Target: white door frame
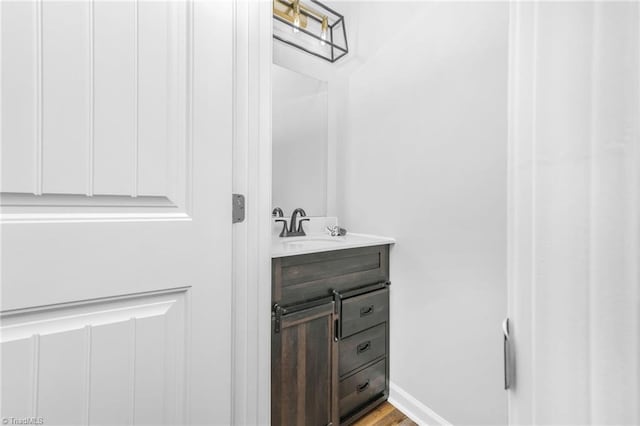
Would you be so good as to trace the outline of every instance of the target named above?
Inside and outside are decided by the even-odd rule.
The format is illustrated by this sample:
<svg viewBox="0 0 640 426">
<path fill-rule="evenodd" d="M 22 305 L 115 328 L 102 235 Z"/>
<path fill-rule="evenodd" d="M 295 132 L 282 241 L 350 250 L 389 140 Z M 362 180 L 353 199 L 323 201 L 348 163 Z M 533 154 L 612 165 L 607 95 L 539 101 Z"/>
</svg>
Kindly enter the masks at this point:
<svg viewBox="0 0 640 426">
<path fill-rule="evenodd" d="M 270 425 L 270 364 L 271 268 L 271 120 L 272 12 L 271 0 L 235 0 L 234 9 L 235 30 L 234 39 L 234 107 L 233 184 L 233 192 L 244 194 L 246 198 L 246 221 L 235 225 L 233 230 L 232 347 L 232 365 L 231 402 L 232 424 L 243 425 Z"/>
</svg>

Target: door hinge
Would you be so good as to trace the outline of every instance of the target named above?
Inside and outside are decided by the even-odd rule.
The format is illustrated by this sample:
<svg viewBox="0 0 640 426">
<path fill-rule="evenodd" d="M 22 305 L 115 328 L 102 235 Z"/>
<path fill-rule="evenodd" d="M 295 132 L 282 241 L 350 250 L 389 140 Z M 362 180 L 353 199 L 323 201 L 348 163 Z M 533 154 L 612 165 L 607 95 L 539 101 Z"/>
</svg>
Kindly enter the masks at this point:
<svg viewBox="0 0 640 426">
<path fill-rule="evenodd" d="M 504 371 L 504 389 L 507 390 L 511 388 L 513 384 L 514 373 L 513 369 L 514 363 L 514 355 L 512 345 L 511 337 L 510 335 L 509 318 L 505 318 L 502 324 L 503 340 Z"/>
<path fill-rule="evenodd" d="M 237 223 L 245 221 L 245 196 L 241 194 L 232 194 L 232 223 Z"/>
</svg>

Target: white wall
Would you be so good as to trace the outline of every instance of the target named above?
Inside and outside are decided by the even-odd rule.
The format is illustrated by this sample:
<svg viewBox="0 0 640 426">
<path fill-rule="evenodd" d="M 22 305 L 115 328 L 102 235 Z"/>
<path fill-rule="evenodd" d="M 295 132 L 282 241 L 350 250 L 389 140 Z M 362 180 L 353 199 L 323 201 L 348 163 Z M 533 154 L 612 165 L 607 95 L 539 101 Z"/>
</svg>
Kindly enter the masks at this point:
<svg viewBox="0 0 640 426">
<path fill-rule="evenodd" d="M 323 81 L 274 65 L 272 73 L 272 180 L 273 187 L 272 198 L 273 207 L 281 207 L 287 217 L 296 207 L 303 207 L 309 216 L 325 216 L 327 207 L 327 175 L 328 103 L 327 82 Z"/>
<path fill-rule="evenodd" d="M 345 115 L 337 146 L 337 194 L 338 218 L 349 230 L 397 237 L 391 260 L 391 381 L 453 424 L 505 424 L 507 419 L 506 394 L 503 389 L 501 323 L 506 311 L 506 222 L 507 50 L 508 4 L 502 3 L 360 3 L 352 5 L 347 21 L 352 51 L 348 72 Z"/>
</svg>

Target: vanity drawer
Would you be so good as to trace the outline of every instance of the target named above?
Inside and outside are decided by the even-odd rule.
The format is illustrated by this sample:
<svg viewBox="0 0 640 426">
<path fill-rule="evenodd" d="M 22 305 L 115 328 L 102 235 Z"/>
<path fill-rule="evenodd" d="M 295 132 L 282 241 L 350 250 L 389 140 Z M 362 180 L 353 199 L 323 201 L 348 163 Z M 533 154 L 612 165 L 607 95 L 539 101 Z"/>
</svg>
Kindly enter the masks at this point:
<svg viewBox="0 0 640 426">
<path fill-rule="evenodd" d="M 386 354 L 386 322 L 375 327 L 349 337 L 339 342 L 339 375 L 342 376 L 351 371 Z"/>
<path fill-rule="evenodd" d="M 387 321 L 389 312 L 389 288 L 382 289 L 342 300 L 341 311 L 341 337 L 347 337 L 376 325 Z"/>
<path fill-rule="evenodd" d="M 389 281 L 389 245 L 384 245 L 340 250 L 277 258 L 272 259 L 272 302 L 284 306 L 333 295 L 333 291 L 344 292 L 375 283 Z"/>
<path fill-rule="evenodd" d="M 375 398 L 384 392 L 386 388 L 386 359 L 382 359 L 369 367 L 341 381 L 339 385 L 339 412 L 341 419 L 352 412 Z"/>
</svg>

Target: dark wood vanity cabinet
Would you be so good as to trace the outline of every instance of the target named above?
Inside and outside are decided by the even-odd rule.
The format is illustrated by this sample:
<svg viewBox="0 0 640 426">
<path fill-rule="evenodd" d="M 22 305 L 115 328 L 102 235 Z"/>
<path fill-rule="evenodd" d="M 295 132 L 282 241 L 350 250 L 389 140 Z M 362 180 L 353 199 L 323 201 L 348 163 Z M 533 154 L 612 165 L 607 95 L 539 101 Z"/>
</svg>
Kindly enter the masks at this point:
<svg viewBox="0 0 640 426">
<path fill-rule="evenodd" d="M 325 425 L 338 423 L 338 411 L 335 390 L 337 379 L 336 370 L 338 349 L 335 337 L 335 305 L 333 301 L 322 301 L 315 306 L 305 306 L 300 309 L 287 310 L 272 318 L 272 425 Z"/>
<path fill-rule="evenodd" d="M 272 425 L 301 425 L 318 426 L 350 424 L 387 399 L 389 386 L 389 245 L 376 246 L 276 258 L 272 262 L 272 297 L 273 301 L 272 328 Z"/>
</svg>

